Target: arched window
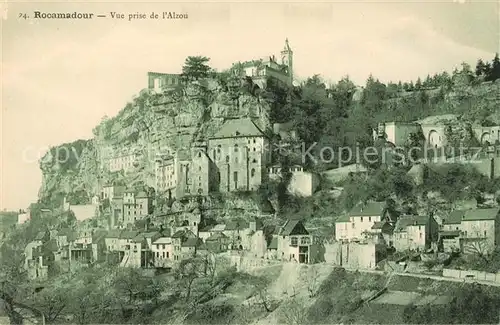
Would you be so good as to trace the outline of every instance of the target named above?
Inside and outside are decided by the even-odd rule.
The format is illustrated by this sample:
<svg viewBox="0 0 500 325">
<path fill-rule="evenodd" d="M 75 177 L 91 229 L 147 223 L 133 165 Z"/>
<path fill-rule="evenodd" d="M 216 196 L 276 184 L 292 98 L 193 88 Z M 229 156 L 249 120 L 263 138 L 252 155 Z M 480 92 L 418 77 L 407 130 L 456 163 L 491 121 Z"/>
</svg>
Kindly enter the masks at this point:
<svg viewBox="0 0 500 325">
<path fill-rule="evenodd" d="M 234 152 L 238 152 L 238 146 L 236 143 L 234 147 Z"/>
<path fill-rule="evenodd" d="M 201 152 L 198 152 L 198 158 L 201 158 Z"/>
<path fill-rule="evenodd" d="M 226 163 L 229 163 L 230 159 L 230 157 L 228 156 L 226 156 Z"/>
<path fill-rule="evenodd" d="M 255 169 L 252 168 L 251 173 L 251 177 L 254 177 L 255 175 Z"/>
</svg>

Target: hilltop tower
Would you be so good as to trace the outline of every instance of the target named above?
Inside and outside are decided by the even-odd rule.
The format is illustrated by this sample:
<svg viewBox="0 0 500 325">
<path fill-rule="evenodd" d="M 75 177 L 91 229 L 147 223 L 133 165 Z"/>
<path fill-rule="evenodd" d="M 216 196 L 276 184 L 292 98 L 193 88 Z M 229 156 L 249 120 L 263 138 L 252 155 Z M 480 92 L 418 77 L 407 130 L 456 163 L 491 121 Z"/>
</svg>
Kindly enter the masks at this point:
<svg viewBox="0 0 500 325">
<path fill-rule="evenodd" d="M 293 83 L 293 52 L 289 45 L 288 38 L 286 38 L 285 43 L 284 49 L 281 52 L 281 62 L 282 64 L 287 66 L 291 84 Z"/>
</svg>

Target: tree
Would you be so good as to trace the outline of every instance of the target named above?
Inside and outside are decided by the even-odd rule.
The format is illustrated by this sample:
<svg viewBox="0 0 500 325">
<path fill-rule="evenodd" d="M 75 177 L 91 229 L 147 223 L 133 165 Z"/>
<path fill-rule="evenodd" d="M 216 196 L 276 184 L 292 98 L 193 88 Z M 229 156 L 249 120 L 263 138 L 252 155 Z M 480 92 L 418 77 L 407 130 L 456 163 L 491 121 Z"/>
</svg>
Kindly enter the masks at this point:
<svg viewBox="0 0 500 325">
<path fill-rule="evenodd" d="M 500 60 L 499 55 L 497 52 L 491 64 L 491 69 L 490 74 L 488 79 L 492 81 L 494 81 L 500 78 Z"/>
<path fill-rule="evenodd" d="M 477 77 L 484 76 L 486 71 L 485 70 L 486 66 L 482 59 L 479 59 L 477 62 L 476 66 L 475 73 Z"/>
<path fill-rule="evenodd" d="M 300 325 L 307 324 L 308 320 L 307 307 L 304 306 L 302 302 L 297 299 L 292 300 L 287 302 L 281 309 L 281 316 L 284 320 L 286 325 Z"/>
<path fill-rule="evenodd" d="M 208 76 L 211 69 L 207 63 L 211 60 L 204 56 L 190 56 L 186 58 L 183 68 L 182 66 L 182 76 L 188 80 L 197 80 Z"/>
<path fill-rule="evenodd" d="M 46 318 L 46 322 L 55 322 L 67 306 L 67 289 L 58 287 L 50 287 L 46 288 L 35 294 L 33 305 L 43 312 Z"/>
</svg>

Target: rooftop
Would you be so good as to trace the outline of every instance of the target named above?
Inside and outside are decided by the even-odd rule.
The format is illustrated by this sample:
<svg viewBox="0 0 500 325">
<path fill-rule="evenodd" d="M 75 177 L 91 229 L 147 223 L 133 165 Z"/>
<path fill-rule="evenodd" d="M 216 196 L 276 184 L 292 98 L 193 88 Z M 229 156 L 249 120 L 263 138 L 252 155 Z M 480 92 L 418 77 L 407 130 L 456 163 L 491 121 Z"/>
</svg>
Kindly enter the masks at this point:
<svg viewBox="0 0 500 325">
<path fill-rule="evenodd" d="M 491 220 L 496 220 L 498 216 L 500 209 L 500 208 L 496 207 L 497 208 L 487 208 L 468 210 L 465 213 L 464 218 L 463 216 L 463 221 L 470 221 Z"/>
<path fill-rule="evenodd" d="M 463 217 L 465 216 L 466 210 L 454 210 L 449 213 L 448 216 L 444 217 L 443 220 L 443 224 L 449 225 L 450 224 L 460 224 L 462 220 Z"/>
<path fill-rule="evenodd" d="M 245 137 L 263 137 L 264 133 L 260 130 L 250 118 L 240 118 L 238 119 L 233 119 L 229 120 L 223 125 L 219 131 L 214 134 L 213 139 L 222 138 Z"/>
<path fill-rule="evenodd" d="M 395 226 L 394 232 L 405 232 L 407 227 L 410 226 L 419 226 L 426 225 L 428 221 L 429 217 L 430 216 L 411 216 L 407 215 L 405 216 L 401 216 L 401 217 L 397 222 Z"/>
<path fill-rule="evenodd" d="M 355 206 L 349 213 L 350 216 L 380 216 L 382 213 L 385 207 L 386 203 L 384 202 L 368 202 L 365 204 L 361 203 Z"/>
</svg>

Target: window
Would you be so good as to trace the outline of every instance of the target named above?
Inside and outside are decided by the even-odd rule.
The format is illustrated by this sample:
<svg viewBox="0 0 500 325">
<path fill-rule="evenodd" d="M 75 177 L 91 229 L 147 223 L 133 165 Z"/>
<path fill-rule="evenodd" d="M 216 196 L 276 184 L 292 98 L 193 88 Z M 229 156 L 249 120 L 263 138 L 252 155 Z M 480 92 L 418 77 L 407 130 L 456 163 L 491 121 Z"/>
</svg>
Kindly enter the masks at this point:
<svg viewBox="0 0 500 325">
<path fill-rule="evenodd" d="M 368 217 L 368 221 L 371 222 L 371 217 Z"/>
<path fill-rule="evenodd" d="M 226 163 L 229 163 L 230 159 L 230 157 L 228 156 L 226 156 Z"/>
<path fill-rule="evenodd" d="M 251 177 L 254 177 L 255 175 L 255 169 L 252 168 L 251 173 Z"/>
<path fill-rule="evenodd" d="M 198 152 L 198 158 L 201 158 L 201 152 Z"/>
<path fill-rule="evenodd" d="M 256 143 L 256 141 L 257 140 L 253 139 L 253 143 Z"/>
<path fill-rule="evenodd" d="M 166 252 L 166 257 L 169 258 L 169 252 Z"/>
<path fill-rule="evenodd" d="M 296 237 L 291 237 L 291 245 L 293 246 L 297 246 L 298 244 L 298 238 Z"/>
<path fill-rule="evenodd" d="M 419 237 L 421 240 L 422 237 L 422 233 L 419 233 Z"/>
<path fill-rule="evenodd" d="M 363 217 L 362 218 L 361 216 L 360 221 L 363 222 Z"/>
<path fill-rule="evenodd" d="M 352 229 L 355 229 L 355 223 L 352 223 Z"/>
<path fill-rule="evenodd" d="M 238 152 L 238 145 L 236 144 L 235 143 L 234 152 Z"/>
<path fill-rule="evenodd" d="M 419 230 L 420 232 L 422 228 L 419 224 Z"/>
<path fill-rule="evenodd" d="M 311 244 L 310 237 L 301 237 L 301 245 L 307 245 Z"/>
<path fill-rule="evenodd" d="M 165 249 L 165 245 L 162 245 L 162 249 Z"/>
<path fill-rule="evenodd" d="M 484 237 L 487 237 L 487 231 L 485 229 L 484 233 Z"/>
</svg>

